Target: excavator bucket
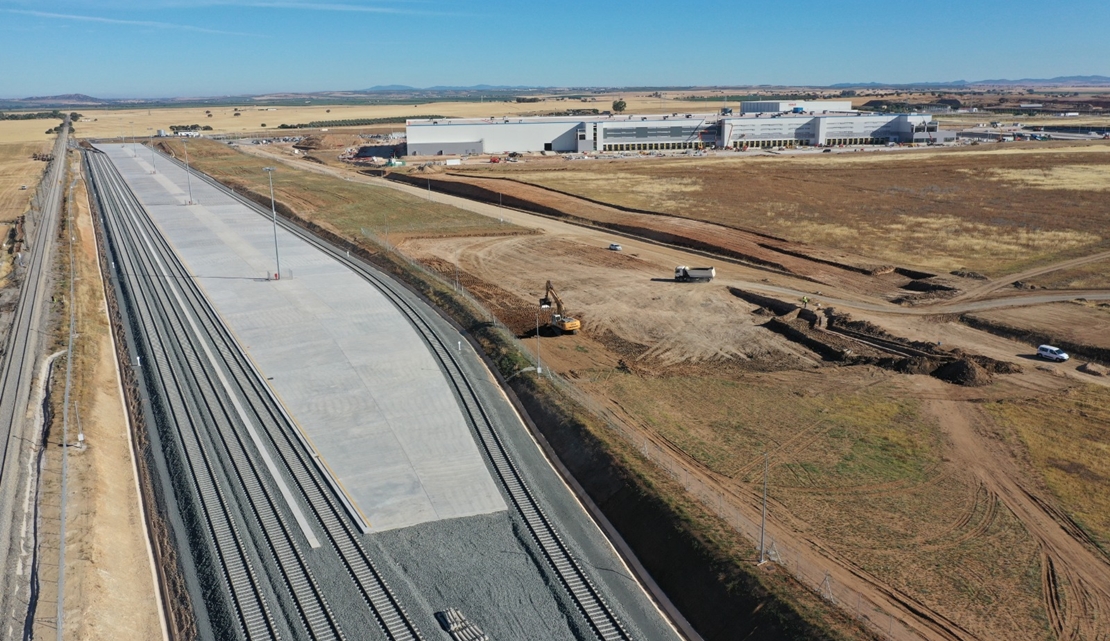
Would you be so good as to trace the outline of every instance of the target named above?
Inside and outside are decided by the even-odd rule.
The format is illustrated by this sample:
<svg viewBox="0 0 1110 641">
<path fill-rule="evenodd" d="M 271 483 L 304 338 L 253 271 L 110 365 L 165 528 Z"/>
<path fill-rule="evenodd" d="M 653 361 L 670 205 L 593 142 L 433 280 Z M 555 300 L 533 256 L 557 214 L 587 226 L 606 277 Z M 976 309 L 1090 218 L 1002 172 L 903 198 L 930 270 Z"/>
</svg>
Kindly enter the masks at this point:
<svg viewBox="0 0 1110 641">
<path fill-rule="evenodd" d="M 539 300 L 539 304 L 542 309 L 547 309 L 551 307 L 552 303 L 551 299 L 545 296 Z"/>
</svg>

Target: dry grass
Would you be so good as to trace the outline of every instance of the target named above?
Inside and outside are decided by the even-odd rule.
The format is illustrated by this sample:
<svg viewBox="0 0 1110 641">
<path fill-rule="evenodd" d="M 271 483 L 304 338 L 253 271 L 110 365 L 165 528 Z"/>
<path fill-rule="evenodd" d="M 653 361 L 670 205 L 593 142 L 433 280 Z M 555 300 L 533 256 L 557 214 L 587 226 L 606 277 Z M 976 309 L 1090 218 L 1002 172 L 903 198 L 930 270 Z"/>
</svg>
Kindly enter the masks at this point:
<svg viewBox="0 0 1110 641">
<path fill-rule="evenodd" d="M 559 101 L 549 100 L 537 103 L 493 102 L 443 102 L 379 105 L 328 105 L 261 107 L 250 104 L 203 107 L 110 110 L 106 109 L 77 109 L 88 121 L 74 123 L 78 135 L 83 138 L 110 137 L 145 137 L 159 129 L 169 130 L 171 125 L 207 125 L 213 127 L 213 134 L 263 131 L 272 128 L 276 136 L 282 134 L 277 125 L 319 121 L 439 115 L 454 117 L 481 117 L 531 115 L 582 108 L 610 109 L 614 96 L 599 96 L 597 102 L 586 103 L 574 100 Z M 666 100 L 661 107 L 659 100 L 626 98 L 630 111 L 655 112 L 691 111 L 704 104 Z M 36 131 L 42 133 L 57 121 L 32 121 L 35 125 L 4 128 L 9 122 L 0 122 L 0 143 L 13 135 L 15 140 L 47 140 L 47 136 L 33 137 Z M 404 124 L 393 126 L 402 131 Z M 211 110 L 212 117 L 208 117 L 205 110 Z"/>
<path fill-rule="evenodd" d="M 1009 400 L 988 405 L 988 409 L 997 421 L 1014 428 L 1026 446 L 1033 463 L 1043 475 L 1045 481 L 1067 511 L 1094 539 L 1104 550 L 1110 552 L 1110 390 L 1092 385 L 1075 387 L 1059 395 L 1048 395 L 1035 398 Z"/>
<path fill-rule="evenodd" d="M 1110 191 L 1110 166 L 1102 165 L 1064 165 L 1042 170 L 1030 169 L 990 169 L 985 174 L 992 179 L 1015 184 L 1043 189 L 1081 191 Z"/>
<path fill-rule="evenodd" d="M 56 138 L 56 134 L 45 134 L 46 130 L 57 126 L 62 121 L 56 119 L 8 120 L 0 121 L 0 146 L 12 143 L 49 143 Z"/>
<path fill-rule="evenodd" d="M 1078 267 L 1051 272 L 1047 274 L 1029 279 L 1030 283 L 1038 287 L 1053 289 L 1085 289 L 1110 288 L 1110 260 L 1087 263 Z"/>
<path fill-rule="evenodd" d="M 26 210 L 46 164 L 40 161 L 32 160 L 32 155 L 37 152 L 49 152 L 51 146 L 47 139 L 55 138 L 43 136 L 44 142 L 31 142 L 0 144 L 0 223 L 12 221 Z M 20 185 L 27 185 L 28 190 L 21 190 Z M 12 121 L 0 121 L 1 125 Z"/>
<path fill-rule="evenodd" d="M 821 373 L 807 374 L 795 372 L 767 377 L 715 378 L 706 376 L 645 378 L 629 374 L 611 376 L 599 385 L 601 393 L 615 399 L 625 411 L 666 437 L 713 472 L 742 481 L 752 481 L 752 467 L 764 450 L 783 451 L 783 457 L 776 455 L 775 480 L 778 486 L 805 487 L 852 487 L 901 479 L 920 480 L 937 461 L 935 427 L 919 414 L 917 401 L 892 397 L 879 379 L 861 382 L 859 389 L 832 382 Z M 780 376 L 805 379 L 806 392 L 794 391 Z M 798 448 L 799 443 L 812 442 L 810 447 Z"/>
<path fill-rule="evenodd" d="M 704 466 L 734 482 L 743 494 L 761 481 L 763 450 L 770 452 L 770 495 L 777 506 L 775 516 L 885 581 L 913 595 L 982 638 L 1044 639 L 1049 632 L 1043 613 L 1037 544 L 1016 518 L 977 492 L 978 483 L 945 459 L 945 444 L 936 421 L 922 411 L 921 402 L 903 392 L 904 379 L 880 371 L 861 368 L 836 372 L 786 372 L 737 378 L 707 376 L 644 377 L 628 374 L 584 376 L 576 383 L 665 438 Z"/>
<path fill-rule="evenodd" d="M 359 238 L 363 228 L 396 243 L 408 238 L 524 234 L 528 231 L 510 224 L 503 224 L 490 218 L 386 188 L 343 180 L 333 176 L 282 166 L 274 174 L 275 197 L 303 217 L 316 222 L 347 238 Z M 189 145 L 190 160 L 194 167 L 228 183 L 244 187 L 258 194 L 268 194 L 267 174 L 261 169 L 273 162 L 266 159 L 248 155 L 216 142 L 199 140 Z M 181 141 L 175 140 L 164 143 L 180 157 L 184 154 Z"/>
<path fill-rule="evenodd" d="M 1110 145 L 1086 142 L 1078 146 L 1031 147 L 981 151 L 950 150 L 924 153 L 858 153 L 830 157 L 720 158 L 565 163 L 546 172 L 526 166 L 489 168 L 485 171 L 616 205 L 676 215 L 762 232 L 871 257 L 877 261 L 943 271 L 965 268 L 996 277 L 1110 247 L 1110 192 L 1099 177 L 1110 176 Z M 1038 184 L 1029 182 L 1034 175 L 1048 176 Z"/>
</svg>

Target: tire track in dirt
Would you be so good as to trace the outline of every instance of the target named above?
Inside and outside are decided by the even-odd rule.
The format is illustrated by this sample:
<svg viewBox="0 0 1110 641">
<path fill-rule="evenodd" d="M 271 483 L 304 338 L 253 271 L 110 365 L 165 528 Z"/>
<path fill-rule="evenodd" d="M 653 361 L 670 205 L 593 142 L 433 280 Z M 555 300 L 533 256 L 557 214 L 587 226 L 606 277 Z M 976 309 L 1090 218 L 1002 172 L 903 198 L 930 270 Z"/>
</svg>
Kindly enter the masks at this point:
<svg viewBox="0 0 1110 641">
<path fill-rule="evenodd" d="M 1015 282 L 1025 280 L 1053 272 L 1076 267 L 1104 260 L 1110 260 L 1110 250 L 1074 259 L 1063 261 L 1013 274 L 986 283 L 978 286 L 969 288 L 963 293 L 945 302 L 951 304 L 962 301 L 979 299 L 993 292 L 1011 285 Z"/>
<path fill-rule="evenodd" d="M 926 408 L 939 418 L 942 429 L 951 441 L 952 450 L 970 472 L 976 475 L 1000 500 L 1040 544 L 1042 549 L 1042 580 L 1046 613 L 1060 641 L 1075 639 L 1104 640 L 1110 611 L 1110 563 L 1074 523 L 1048 501 L 1020 483 L 1021 476 L 1014 463 L 998 444 L 992 443 L 976 434 L 972 424 L 990 421 L 979 409 L 964 402 L 935 400 L 926 402 Z"/>
</svg>

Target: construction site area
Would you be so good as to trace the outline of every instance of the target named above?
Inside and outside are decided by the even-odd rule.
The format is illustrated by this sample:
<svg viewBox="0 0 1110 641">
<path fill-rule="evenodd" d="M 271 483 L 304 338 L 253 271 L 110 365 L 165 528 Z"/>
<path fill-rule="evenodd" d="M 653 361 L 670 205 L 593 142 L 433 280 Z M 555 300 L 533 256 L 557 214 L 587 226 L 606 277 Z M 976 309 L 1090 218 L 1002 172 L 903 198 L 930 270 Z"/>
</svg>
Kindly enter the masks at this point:
<svg viewBox="0 0 1110 641">
<path fill-rule="evenodd" d="M 571 162 L 542 156 L 518 163 L 363 170 L 335 160 L 351 142 L 338 133 L 301 143 L 248 146 L 201 140 L 187 143 L 195 168 L 269 206 L 266 166 L 272 165 L 277 212 L 437 285 L 424 293 L 450 311 L 467 304 L 515 336 L 516 360 L 495 360 L 521 398 L 551 393 L 583 429 L 545 432 L 547 439 L 674 602 L 704 638 L 729 638 L 739 616 L 720 612 L 732 591 L 754 585 L 833 638 L 954 639 L 1106 639 L 1110 629 L 1110 310 L 1110 144 L 1099 142 L 1030 144 L 854 155 Z M 665 548 L 620 503 L 629 484 L 658 499 L 675 519 L 666 525 L 697 550 L 701 570 L 690 569 L 691 557 L 652 555 Z M 1060 346 L 1072 359 L 1055 364 L 1036 358 L 1038 344 Z M 675 266 L 714 267 L 692 283 Z M 182 158 L 182 140 L 161 140 L 158 149 Z M 606 460 L 617 472 L 597 472 Z"/>
</svg>

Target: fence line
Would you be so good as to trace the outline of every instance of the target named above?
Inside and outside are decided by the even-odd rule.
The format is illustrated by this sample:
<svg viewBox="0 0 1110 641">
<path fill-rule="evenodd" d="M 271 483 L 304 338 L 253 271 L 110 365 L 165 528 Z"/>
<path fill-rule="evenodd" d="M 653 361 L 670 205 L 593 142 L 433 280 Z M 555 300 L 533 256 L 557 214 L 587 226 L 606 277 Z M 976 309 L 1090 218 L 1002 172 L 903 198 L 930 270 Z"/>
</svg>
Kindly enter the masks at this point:
<svg viewBox="0 0 1110 641">
<path fill-rule="evenodd" d="M 384 248 L 425 276 L 453 290 L 501 334 L 504 339 L 522 353 L 529 356 L 542 375 L 598 419 L 610 430 L 632 445 L 646 458 L 684 487 L 691 496 L 757 547 L 763 533 L 759 521 L 748 516 L 733 504 L 724 488 L 691 474 L 679 455 L 663 447 L 627 426 L 614 413 L 548 367 L 543 367 L 534 347 L 529 347 L 490 310 L 455 278 L 449 278 L 401 252 L 386 239 L 364 228 L 361 234 L 375 244 Z M 766 530 L 766 557 L 822 598 L 855 618 L 875 632 L 892 641 L 920 641 L 924 637 L 907 624 L 898 613 L 889 612 L 866 596 L 837 581 L 832 571 L 821 564 L 820 560 L 775 538 L 772 526 Z"/>
</svg>

